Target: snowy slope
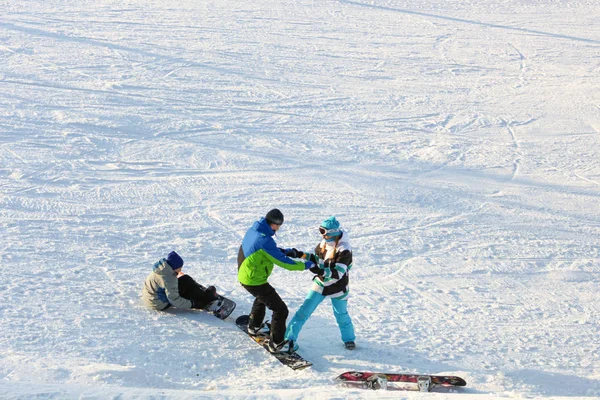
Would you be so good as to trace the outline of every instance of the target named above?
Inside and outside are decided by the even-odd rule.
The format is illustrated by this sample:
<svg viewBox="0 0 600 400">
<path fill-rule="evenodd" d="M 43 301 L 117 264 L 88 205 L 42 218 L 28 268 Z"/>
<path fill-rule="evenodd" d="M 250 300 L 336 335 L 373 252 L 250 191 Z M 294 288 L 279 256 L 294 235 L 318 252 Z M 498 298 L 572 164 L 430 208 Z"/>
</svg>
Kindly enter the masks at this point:
<svg viewBox="0 0 600 400">
<path fill-rule="evenodd" d="M 597 1 L 503 0 L 143 1 L 14 1 L 0 3 L 0 257 L 0 398 L 339 398 L 457 398 L 454 393 L 369 392 L 336 387 L 331 380 L 345 369 L 454 374 L 466 378 L 468 386 L 460 392 L 472 399 L 509 398 L 600 397 L 599 301 L 600 265 L 600 17 Z M 319 221 L 335 214 L 349 233 L 355 251 L 349 308 L 357 331 L 357 351 L 344 351 L 329 304 L 323 303 L 301 333 L 299 351 L 315 365 L 299 373 L 282 366 L 227 322 L 201 312 L 150 312 L 140 302 L 140 286 L 155 261 L 175 249 L 186 259 L 185 270 L 201 282 L 212 284 L 239 304 L 232 317 L 249 311 L 252 299 L 236 281 L 236 252 L 247 227 L 273 207 L 282 209 L 287 220 L 277 237 L 278 244 L 310 250 L 317 242 Z M 271 279 L 293 314 L 309 289 L 311 274 L 276 269 Z"/>
</svg>

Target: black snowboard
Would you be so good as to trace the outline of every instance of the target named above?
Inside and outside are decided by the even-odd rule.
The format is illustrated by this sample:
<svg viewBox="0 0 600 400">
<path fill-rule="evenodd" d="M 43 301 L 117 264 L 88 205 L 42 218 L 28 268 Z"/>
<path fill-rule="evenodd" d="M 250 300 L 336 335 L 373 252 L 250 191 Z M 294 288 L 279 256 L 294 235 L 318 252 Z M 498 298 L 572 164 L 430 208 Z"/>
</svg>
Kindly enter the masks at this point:
<svg viewBox="0 0 600 400">
<path fill-rule="evenodd" d="M 270 353 L 267 349 L 267 353 L 271 354 L 283 364 L 295 370 L 303 369 L 311 366 L 313 364 L 306 360 L 295 352 L 289 353 Z M 249 319 L 249 315 L 242 315 L 236 319 L 236 325 L 244 332 L 250 336 L 253 340 L 266 349 L 269 337 L 265 336 L 254 336 L 249 334 L 247 330 Z"/>
<path fill-rule="evenodd" d="M 218 310 L 212 312 L 216 317 L 224 320 L 233 312 L 236 307 L 236 303 L 233 301 L 221 295 L 217 294 L 217 299 L 220 303 L 220 306 Z M 198 287 L 204 291 L 207 289 L 201 284 L 197 284 Z M 212 311 L 205 310 L 204 310 L 208 312 Z"/>
</svg>

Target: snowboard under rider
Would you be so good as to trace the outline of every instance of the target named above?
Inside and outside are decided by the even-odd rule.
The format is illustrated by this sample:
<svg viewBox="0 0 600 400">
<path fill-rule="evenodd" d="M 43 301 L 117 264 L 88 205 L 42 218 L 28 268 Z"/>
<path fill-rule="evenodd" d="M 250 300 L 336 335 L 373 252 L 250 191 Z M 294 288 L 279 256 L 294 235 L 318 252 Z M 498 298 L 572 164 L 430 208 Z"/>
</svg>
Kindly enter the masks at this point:
<svg viewBox="0 0 600 400">
<path fill-rule="evenodd" d="M 164 258 L 155 263 L 152 271 L 145 280 L 142 290 L 142 299 L 145 305 L 152 309 L 161 311 L 167 309 L 172 306 L 177 308 L 188 309 L 204 309 L 208 311 L 216 311 L 220 307 L 215 287 L 210 286 L 204 291 L 192 277 L 183 273 L 182 269 L 184 261 L 174 250 L 168 254 L 166 259 Z"/>
<path fill-rule="evenodd" d="M 289 351 L 287 347 L 288 342 L 283 339 L 286 329 L 286 321 L 289 313 L 286 305 L 273 287 L 268 283 L 268 279 L 272 272 L 275 264 L 290 271 L 301 271 L 313 267 L 314 263 L 310 261 L 301 262 L 292 260 L 284 254 L 284 250 L 278 248 L 273 237 L 284 222 L 284 217 L 281 211 L 277 209 L 272 209 L 265 216 L 256 221 L 246 233 L 244 237 L 238 253 L 238 281 L 251 295 L 255 297 L 249 317 L 248 332 L 254 335 L 264 335 L 269 334 L 268 350 L 274 353 Z M 263 323 L 267 307 L 272 313 L 270 328 L 267 323 Z"/>
<path fill-rule="evenodd" d="M 324 299 L 330 298 L 334 315 L 340 331 L 342 340 L 346 348 L 352 351 L 355 347 L 355 334 L 353 324 L 347 309 L 347 299 L 349 292 L 349 278 L 348 273 L 352 267 L 352 251 L 347 233 L 341 229 L 339 221 L 333 216 L 322 221 L 319 229 L 322 239 L 315 249 L 315 254 L 305 253 L 295 249 L 289 249 L 286 253 L 289 257 L 306 259 L 312 261 L 316 264 L 309 270 L 315 274 L 312 285 L 303 304 L 295 314 L 287 327 L 285 338 L 289 342 L 289 347 L 295 351 L 298 347 L 297 340 L 303 326 L 315 310 Z"/>
</svg>

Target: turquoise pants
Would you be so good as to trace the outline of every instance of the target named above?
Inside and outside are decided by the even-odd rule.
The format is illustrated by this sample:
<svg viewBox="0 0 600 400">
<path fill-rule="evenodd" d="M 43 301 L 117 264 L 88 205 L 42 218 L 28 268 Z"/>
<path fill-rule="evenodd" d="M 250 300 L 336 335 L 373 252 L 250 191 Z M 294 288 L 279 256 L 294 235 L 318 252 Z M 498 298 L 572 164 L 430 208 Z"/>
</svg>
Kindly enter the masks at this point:
<svg viewBox="0 0 600 400">
<path fill-rule="evenodd" d="M 303 304 L 295 314 L 288 325 L 285 336 L 286 340 L 292 340 L 296 341 L 301 330 L 314 311 L 326 297 L 317 292 L 310 290 Z M 355 341 L 355 336 L 353 324 L 347 310 L 347 300 L 342 300 L 331 298 L 334 315 L 341 333 L 342 341 L 346 342 L 351 341 Z"/>
</svg>

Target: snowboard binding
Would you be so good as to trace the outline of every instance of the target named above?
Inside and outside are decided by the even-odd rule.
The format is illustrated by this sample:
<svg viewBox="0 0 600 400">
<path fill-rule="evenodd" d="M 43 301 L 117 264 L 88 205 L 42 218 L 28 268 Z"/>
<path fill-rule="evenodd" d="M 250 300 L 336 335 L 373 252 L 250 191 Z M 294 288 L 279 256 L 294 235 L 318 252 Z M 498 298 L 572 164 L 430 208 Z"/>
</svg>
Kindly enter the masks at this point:
<svg viewBox="0 0 600 400">
<path fill-rule="evenodd" d="M 432 388 L 431 380 L 431 376 L 418 376 L 417 381 L 418 387 L 420 392 L 430 392 Z"/>
<path fill-rule="evenodd" d="M 379 375 L 373 375 L 368 378 L 367 378 L 366 382 L 367 388 L 374 390 L 385 389 L 383 390 L 387 389 L 387 380 L 385 376 Z"/>
</svg>

